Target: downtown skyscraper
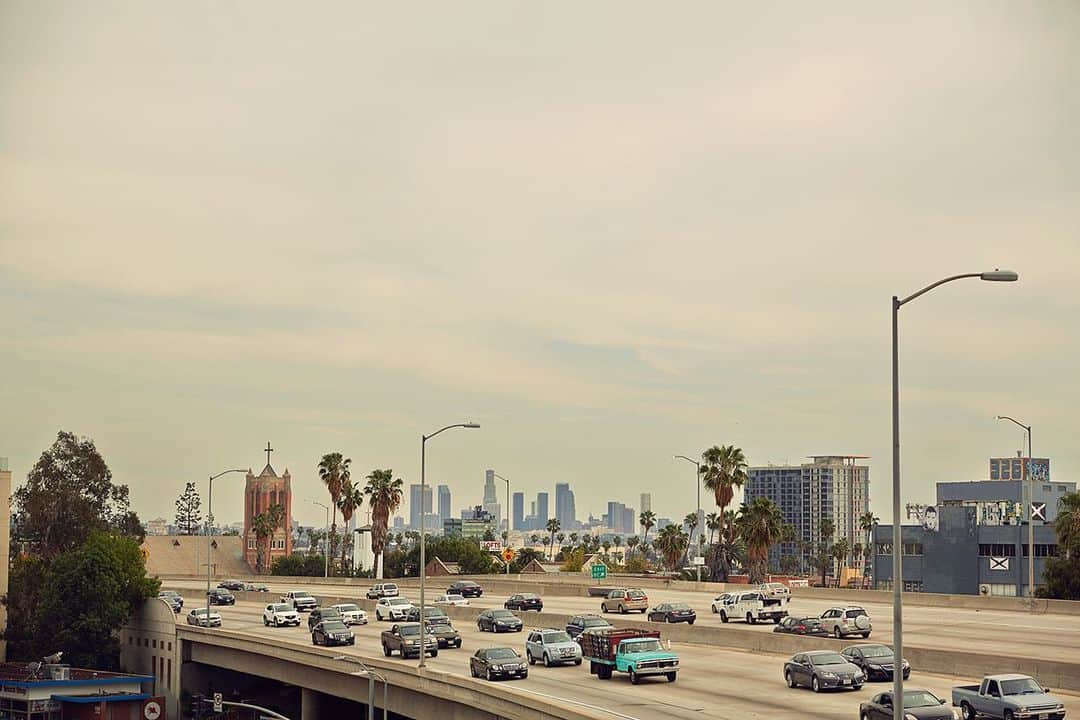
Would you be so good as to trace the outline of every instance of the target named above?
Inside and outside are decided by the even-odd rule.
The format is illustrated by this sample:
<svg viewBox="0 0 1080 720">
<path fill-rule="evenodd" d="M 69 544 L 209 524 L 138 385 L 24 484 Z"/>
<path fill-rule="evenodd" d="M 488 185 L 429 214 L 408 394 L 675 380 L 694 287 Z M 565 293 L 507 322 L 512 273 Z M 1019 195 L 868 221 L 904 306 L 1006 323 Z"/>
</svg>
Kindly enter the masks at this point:
<svg viewBox="0 0 1080 720">
<path fill-rule="evenodd" d="M 568 530 L 576 527 L 576 511 L 574 493 L 570 488 L 569 483 L 556 483 L 555 488 L 555 517 L 558 521 L 561 528 Z"/>
<path fill-rule="evenodd" d="M 444 521 L 452 517 L 451 500 L 451 493 L 448 485 L 439 485 L 437 490 L 438 504 L 438 513 L 440 521 Z"/>
<path fill-rule="evenodd" d="M 431 486 L 423 486 L 423 497 L 421 498 L 421 484 L 412 484 L 410 487 L 410 527 L 414 529 L 418 529 L 420 524 L 420 513 L 431 513 L 432 509 L 432 490 Z"/>
</svg>

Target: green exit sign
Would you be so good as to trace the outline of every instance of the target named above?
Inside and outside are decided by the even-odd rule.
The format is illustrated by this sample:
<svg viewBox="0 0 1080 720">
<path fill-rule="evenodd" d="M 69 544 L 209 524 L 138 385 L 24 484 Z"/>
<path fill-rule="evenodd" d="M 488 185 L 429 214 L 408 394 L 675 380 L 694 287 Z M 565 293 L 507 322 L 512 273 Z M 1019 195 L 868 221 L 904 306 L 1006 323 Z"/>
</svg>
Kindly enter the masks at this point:
<svg viewBox="0 0 1080 720">
<path fill-rule="evenodd" d="M 607 576 L 607 566 L 600 564 L 596 564 L 591 567 L 592 575 L 592 579 L 605 579 Z"/>
</svg>

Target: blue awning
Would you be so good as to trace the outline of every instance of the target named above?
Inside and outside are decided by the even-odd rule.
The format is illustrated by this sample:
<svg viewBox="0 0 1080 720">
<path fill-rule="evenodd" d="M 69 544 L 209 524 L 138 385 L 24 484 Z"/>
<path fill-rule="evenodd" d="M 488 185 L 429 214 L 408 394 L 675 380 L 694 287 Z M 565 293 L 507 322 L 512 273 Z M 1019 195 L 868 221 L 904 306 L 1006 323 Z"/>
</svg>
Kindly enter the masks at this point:
<svg viewBox="0 0 1080 720">
<path fill-rule="evenodd" d="M 153 696 L 147 693 L 140 693 L 136 694 L 116 694 L 94 695 L 79 696 L 59 695 L 52 695 L 51 699 L 58 702 L 67 703 L 86 704 L 104 702 L 135 701 L 140 701 L 149 699 Z"/>
</svg>

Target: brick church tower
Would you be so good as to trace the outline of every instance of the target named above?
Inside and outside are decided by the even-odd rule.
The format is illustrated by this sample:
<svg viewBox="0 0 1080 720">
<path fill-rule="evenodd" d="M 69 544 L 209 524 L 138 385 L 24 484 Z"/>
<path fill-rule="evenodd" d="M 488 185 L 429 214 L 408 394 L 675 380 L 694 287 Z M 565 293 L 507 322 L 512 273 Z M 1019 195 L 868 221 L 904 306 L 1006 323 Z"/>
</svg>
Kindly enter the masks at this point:
<svg viewBox="0 0 1080 720">
<path fill-rule="evenodd" d="M 254 570 L 258 564 L 258 551 L 257 538 L 254 528 L 254 518 L 274 505 L 280 505 L 285 509 L 284 517 L 281 524 L 269 540 L 269 554 L 264 563 L 264 572 L 268 570 L 274 559 L 290 555 L 292 551 L 291 522 L 292 512 L 291 476 L 287 468 L 281 476 L 277 475 L 270 462 L 270 455 L 273 451 L 268 441 L 265 451 L 267 455 L 267 464 L 257 477 L 249 468 L 246 475 L 244 503 L 244 559 Z"/>
</svg>

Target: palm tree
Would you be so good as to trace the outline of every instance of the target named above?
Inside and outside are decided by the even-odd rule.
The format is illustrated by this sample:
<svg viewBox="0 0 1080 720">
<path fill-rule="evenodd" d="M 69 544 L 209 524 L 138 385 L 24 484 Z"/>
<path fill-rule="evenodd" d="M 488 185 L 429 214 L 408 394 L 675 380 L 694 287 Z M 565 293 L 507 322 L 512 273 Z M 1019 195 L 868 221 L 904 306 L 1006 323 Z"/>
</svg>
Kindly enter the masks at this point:
<svg viewBox="0 0 1080 720">
<path fill-rule="evenodd" d="M 704 487 L 713 492 L 715 504 L 721 511 L 721 518 L 726 517 L 723 511 L 730 505 L 736 488 L 741 488 L 747 479 L 747 463 L 743 450 L 733 445 L 727 446 L 713 446 L 702 453 L 702 464 L 699 470 Z M 714 576 L 721 581 L 727 581 L 731 566 L 731 557 L 725 550 L 716 555 L 717 567 L 712 568 Z"/>
<path fill-rule="evenodd" d="M 654 512 L 650 510 L 647 511 L 642 511 L 639 516 L 639 523 L 642 527 L 644 531 L 642 539 L 642 544 L 647 546 L 648 542 L 648 536 L 649 530 L 656 526 L 656 517 Z"/>
<path fill-rule="evenodd" d="M 626 543 L 629 551 L 628 556 L 632 554 L 637 546 L 640 544 L 640 537 L 634 535 L 627 538 Z"/>
<path fill-rule="evenodd" d="M 285 508 L 279 504 L 273 504 L 267 510 L 253 518 L 253 528 L 256 534 L 257 560 L 257 572 L 262 574 L 267 568 L 270 552 L 269 541 L 280 527 L 285 515 Z"/>
<path fill-rule="evenodd" d="M 399 508 L 403 498 L 403 483 L 400 478 L 394 479 L 392 469 L 375 469 L 366 477 L 367 484 L 363 490 L 368 499 L 372 515 L 372 549 L 376 557 L 377 579 L 383 579 L 383 556 L 387 541 L 389 517 Z"/>
<path fill-rule="evenodd" d="M 714 541 L 714 533 L 722 528 L 722 515 L 715 512 L 707 514 L 705 521 L 706 528 L 709 530 L 709 537 L 708 541 L 709 545 L 712 545 Z"/>
<path fill-rule="evenodd" d="M 692 547 L 694 538 L 694 533 L 697 528 L 698 520 L 698 514 L 696 511 L 687 514 L 683 521 L 684 526 L 689 528 L 688 538 L 689 536 L 688 545 L 688 557 L 689 555 L 689 548 Z"/>
<path fill-rule="evenodd" d="M 768 568 L 769 549 L 783 537 L 784 522 L 782 513 L 777 505 L 769 498 L 757 497 L 749 504 L 743 503 L 737 515 L 736 524 L 740 538 L 747 544 L 749 584 L 759 584 L 765 581 Z"/>
<path fill-rule="evenodd" d="M 820 522 L 819 528 L 820 532 L 820 545 L 818 554 L 819 558 L 818 565 L 821 571 L 821 582 L 823 588 L 825 585 L 827 568 L 830 563 L 826 560 L 831 557 L 830 546 L 834 539 L 835 529 L 833 520 L 825 519 Z"/>
<path fill-rule="evenodd" d="M 354 485 L 350 479 L 343 482 L 340 496 L 337 505 L 338 508 L 341 512 L 343 520 L 343 525 L 347 527 L 353 516 L 356 510 L 362 506 L 364 499 L 364 494 L 362 489 Z M 346 564 L 346 552 L 348 547 L 350 547 L 350 543 L 342 542 L 341 555 L 342 567 L 344 568 Z"/>
<path fill-rule="evenodd" d="M 831 556 L 837 562 L 838 576 L 842 575 L 842 570 L 846 565 L 846 560 L 850 553 L 850 547 L 847 538 L 839 538 L 834 544 L 831 551 Z"/>
<path fill-rule="evenodd" d="M 860 530 L 866 534 L 866 542 L 864 547 L 873 547 L 873 534 L 874 530 L 879 523 L 879 518 L 869 511 L 859 516 L 858 521 Z M 863 576 L 867 576 L 865 563 L 863 569 Z"/>
<path fill-rule="evenodd" d="M 579 536 L 577 532 L 572 532 L 568 535 L 572 545 L 576 546 L 578 539 Z"/>
<path fill-rule="evenodd" d="M 550 541 L 550 557 L 554 558 L 554 550 L 553 550 L 555 535 L 560 529 L 560 523 L 556 518 L 552 518 L 547 521 L 546 528 L 549 537 L 545 540 L 545 544 Z"/>
<path fill-rule="evenodd" d="M 560 545 L 560 550 L 562 550 L 562 547 L 566 538 L 566 534 L 562 532 L 558 532 L 556 536 L 557 540 Z"/>
<path fill-rule="evenodd" d="M 540 537 L 538 534 L 534 533 L 530 535 L 530 539 L 533 545 L 537 544 L 539 541 Z"/>
<path fill-rule="evenodd" d="M 604 551 L 603 555 L 606 563 L 607 561 L 609 552 L 612 546 L 611 541 L 605 540 L 602 545 Z"/>
<path fill-rule="evenodd" d="M 336 513 L 344 485 L 350 481 L 350 458 L 344 458 L 340 452 L 332 452 L 323 455 L 318 465 L 318 473 L 331 498 L 331 508 L 332 520 L 330 536 L 331 546 L 328 551 L 331 557 L 335 555 L 337 534 L 336 527 Z"/>
<path fill-rule="evenodd" d="M 1053 524 L 1058 543 L 1064 557 L 1068 560 L 1080 551 L 1080 492 L 1073 492 L 1064 495 L 1059 499 L 1058 514 Z"/>
<path fill-rule="evenodd" d="M 549 535 L 545 535 L 540 539 L 542 539 L 544 548 L 551 544 L 553 549 L 552 539 Z M 553 557 L 551 555 L 547 555 L 549 559 L 553 560 Z"/>
<path fill-rule="evenodd" d="M 668 567 L 672 570 L 676 569 L 689 543 L 688 535 L 676 524 L 670 524 L 660 530 L 654 543 L 656 548 L 663 556 Z"/>
</svg>

